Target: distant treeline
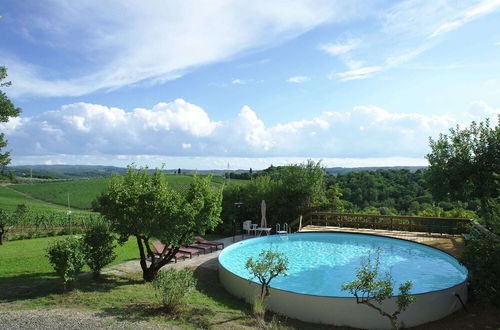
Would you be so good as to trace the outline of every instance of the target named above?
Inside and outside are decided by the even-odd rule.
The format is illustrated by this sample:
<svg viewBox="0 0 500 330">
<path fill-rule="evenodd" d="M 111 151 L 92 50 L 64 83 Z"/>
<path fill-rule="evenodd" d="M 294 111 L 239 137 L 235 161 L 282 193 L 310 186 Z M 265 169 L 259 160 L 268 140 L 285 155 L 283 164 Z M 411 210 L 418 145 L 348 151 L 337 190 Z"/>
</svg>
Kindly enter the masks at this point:
<svg viewBox="0 0 500 330">
<path fill-rule="evenodd" d="M 127 169 L 123 167 L 92 165 L 22 165 L 18 166 L 10 166 L 0 173 L 0 179 L 8 180 L 10 179 L 14 180 L 14 177 L 23 178 L 33 178 L 46 180 L 67 179 L 65 180 L 88 178 L 107 178 L 114 174 L 124 174 Z M 256 171 L 251 169 L 247 170 L 204 170 L 180 169 L 164 169 L 163 171 L 168 174 L 181 174 L 188 175 L 192 174 L 196 171 L 199 175 L 211 174 L 233 179 L 249 180 L 260 175 L 266 175 L 273 170 L 281 166 L 271 166 L 268 169 Z M 382 169 L 386 170 L 391 169 L 395 170 L 402 169 L 406 169 L 413 172 L 426 167 L 419 166 L 405 166 L 403 167 L 364 167 L 350 168 L 344 167 L 324 168 L 325 172 L 329 174 L 346 174 L 351 172 L 372 171 Z"/>
<path fill-rule="evenodd" d="M 439 216 L 448 211 L 460 209 L 464 210 L 477 211 L 480 202 L 472 199 L 469 203 L 445 201 L 435 201 L 427 185 L 425 178 L 425 170 L 410 171 L 405 169 L 397 170 L 379 170 L 369 171 L 351 172 L 346 174 L 328 175 L 327 180 L 327 186 L 337 185 L 341 195 L 342 207 L 344 211 L 387 214 L 427 215 L 432 216 Z"/>
<path fill-rule="evenodd" d="M 344 174 L 327 174 L 327 169 L 322 168 L 320 164 L 309 161 L 308 163 L 288 166 L 273 166 L 258 172 L 230 175 L 231 178 L 240 179 L 251 177 L 247 184 L 228 186 L 224 191 L 222 215 L 226 229 L 229 233 L 234 220 L 246 219 L 258 223 L 260 216 L 260 203 L 264 198 L 268 205 L 268 221 L 273 227 L 276 223 L 293 221 L 300 215 L 312 210 L 353 213 L 450 217 L 461 217 L 478 219 L 476 212 L 481 204 L 473 198 L 467 202 L 453 201 L 438 201 L 432 195 L 426 180 L 426 169 L 383 169 L 354 171 Z M 234 207 L 239 202 L 243 203 L 239 210 Z"/>
</svg>

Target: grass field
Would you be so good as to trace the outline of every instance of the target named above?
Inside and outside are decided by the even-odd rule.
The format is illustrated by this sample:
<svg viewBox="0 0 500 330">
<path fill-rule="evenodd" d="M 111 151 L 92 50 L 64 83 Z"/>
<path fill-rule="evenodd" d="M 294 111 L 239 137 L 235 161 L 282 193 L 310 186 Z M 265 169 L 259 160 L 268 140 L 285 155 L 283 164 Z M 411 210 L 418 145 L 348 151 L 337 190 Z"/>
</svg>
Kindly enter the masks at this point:
<svg viewBox="0 0 500 330">
<path fill-rule="evenodd" d="M 62 181 L 33 184 L 24 184 L 10 185 L 11 188 L 29 195 L 35 198 L 57 204 L 67 206 L 68 202 L 68 193 L 69 197 L 70 206 L 82 209 L 91 209 L 91 203 L 106 187 L 109 179 L 82 179 L 80 180 Z M 185 175 L 167 175 L 167 179 L 170 186 L 177 191 L 183 191 L 190 183 L 193 177 Z M 225 179 L 221 177 L 213 177 L 214 184 L 219 185 L 225 182 Z M 231 180 L 231 184 L 238 184 L 240 180 Z"/>
<path fill-rule="evenodd" d="M 78 279 L 74 290 L 68 293 L 62 292 L 62 282 L 55 275 L 45 255 L 45 251 L 48 245 L 58 237 L 8 242 L 0 247 L 0 310 L 67 308 L 74 310 L 95 310 L 112 314 L 121 317 L 164 323 L 171 323 L 189 328 L 207 328 L 211 325 L 228 323 L 229 328 L 251 328 L 255 323 L 249 312 L 249 305 L 231 297 L 218 282 L 217 273 L 212 271 L 207 273 L 200 269 L 194 273 L 199 282 L 196 288 L 187 299 L 188 307 L 172 316 L 164 312 L 157 296 L 151 285 L 143 282 L 140 273 L 131 274 L 125 277 L 103 275 L 101 279 L 96 281 L 88 277 Z M 138 252 L 135 240 L 131 239 L 123 246 L 119 246 L 116 250 L 118 257 L 112 264 L 117 264 L 137 257 Z"/>
<path fill-rule="evenodd" d="M 9 188 L 0 185 L 0 208 L 6 211 L 12 211 L 16 210 L 18 204 L 25 204 L 31 211 L 44 213 L 49 212 L 66 213 L 67 208 L 63 206 L 51 204 L 41 201 L 30 198 L 23 195 Z M 89 214 L 89 212 L 81 211 L 76 211 L 76 214 Z"/>
<path fill-rule="evenodd" d="M 2 285 L 27 277 L 36 277 L 42 279 L 56 278 L 52 268 L 45 256 L 48 245 L 52 242 L 66 236 L 61 236 L 57 237 L 49 237 L 26 240 L 10 241 L 5 242 L 0 248 L 0 292 Z M 136 241 L 130 238 L 123 246 L 117 245 L 115 250 L 117 257 L 110 265 L 118 264 L 128 260 L 135 259 L 139 257 Z M 88 266 L 82 271 L 89 271 Z"/>
</svg>

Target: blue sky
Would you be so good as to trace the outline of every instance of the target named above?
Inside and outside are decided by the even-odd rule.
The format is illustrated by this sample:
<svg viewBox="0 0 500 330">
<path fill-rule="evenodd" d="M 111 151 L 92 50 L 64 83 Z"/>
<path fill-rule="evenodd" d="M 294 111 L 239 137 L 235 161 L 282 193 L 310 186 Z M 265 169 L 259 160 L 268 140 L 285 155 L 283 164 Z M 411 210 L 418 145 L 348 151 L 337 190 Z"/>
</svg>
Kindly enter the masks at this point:
<svg viewBox="0 0 500 330">
<path fill-rule="evenodd" d="M 430 136 L 446 133 L 450 127 L 488 118 L 496 122 L 500 104 L 500 1 L 370 1 L 284 1 L 146 1 L 98 1 L 72 2 L 52 0 L 42 2 L 5 0 L 0 3 L 0 65 L 7 66 L 12 86 L 5 89 L 10 98 L 23 109 L 22 115 L 0 126 L 8 138 L 14 164 L 106 164 L 123 166 L 133 162 L 143 165 L 207 169 L 214 168 L 265 168 L 271 164 L 296 163 L 309 158 L 320 159 L 327 166 L 424 165 Z"/>
</svg>

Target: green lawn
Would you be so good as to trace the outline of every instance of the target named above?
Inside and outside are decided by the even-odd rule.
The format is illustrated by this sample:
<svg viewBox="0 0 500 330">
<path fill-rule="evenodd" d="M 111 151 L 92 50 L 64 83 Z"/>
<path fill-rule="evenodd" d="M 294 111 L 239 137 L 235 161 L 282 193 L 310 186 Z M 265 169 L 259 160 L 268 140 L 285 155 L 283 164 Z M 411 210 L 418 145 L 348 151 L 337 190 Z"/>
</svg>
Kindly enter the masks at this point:
<svg viewBox="0 0 500 330">
<path fill-rule="evenodd" d="M 105 275 L 96 281 L 88 277 L 78 279 L 72 292 L 62 292 L 62 282 L 55 275 L 45 256 L 45 251 L 50 242 L 58 238 L 46 238 L 7 242 L 0 246 L 0 310 L 54 308 L 68 308 L 74 310 L 95 310 L 110 313 L 119 317 L 179 325 L 186 328 L 205 328 L 227 324 L 229 328 L 246 328 L 255 326 L 255 322 L 249 313 L 250 307 L 245 303 L 230 296 L 222 287 L 218 281 L 216 272 L 199 269 L 194 272 L 199 282 L 196 288 L 188 297 L 186 307 L 174 315 L 165 313 L 155 292 L 151 285 L 142 281 L 141 273 L 130 274 L 124 277 Z M 116 249 L 118 256 L 113 265 L 127 260 L 137 258 L 137 250 L 135 240 L 131 239 L 124 245 Z M 216 237 L 208 235 L 209 240 Z"/>
<path fill-rule="evenodd" d="M 46 257 L 46 249 L 50 243 L 66 236 L 59 236 L 57 237 L 48 237 L 25 240 L 9 241 L 5 242 L 0 248 L 0 289 L 2 284 L 9 283 L 14 279 L 18 279 L 34 277 L 41 278 L 55 278 L 55 274 L 53 274 L 53 270 Z M 130 239 L 122 246 L 118 245 L 115 250 L 117 257 L 111 265 L 119 264 L 125 261 L 138 258 L 138 251 L 136 243 L 134 239 Z M 89 271 L 88 266 L 82 271 Z"/>
<path fill-rule="evenodd" d="M 68 194 L 69 198 L 70 206 L 82 209 L 91 209 L 92 201 L 106 188 L 109 178 L 102 179 L 85 179 L 65 181 L 48 182 L 35 184 L 18 184 L 9 186 L 13 189 L 25 193 L 38 199 L 68 207 Z M 192 176 L 184 175 L 167 175 L 167 179 L 170 186 L 177 191 L 183 191 L 188 187 L 192 179 Z M 213 177 L 214 184 L 218 186 L 227 182 L 223 177 Z M 239 184 L 246 182 L 242 180 L 231 180 L 231 184 Z M 2 205 L 0 200 L 0 206 Z"/>
</svg>

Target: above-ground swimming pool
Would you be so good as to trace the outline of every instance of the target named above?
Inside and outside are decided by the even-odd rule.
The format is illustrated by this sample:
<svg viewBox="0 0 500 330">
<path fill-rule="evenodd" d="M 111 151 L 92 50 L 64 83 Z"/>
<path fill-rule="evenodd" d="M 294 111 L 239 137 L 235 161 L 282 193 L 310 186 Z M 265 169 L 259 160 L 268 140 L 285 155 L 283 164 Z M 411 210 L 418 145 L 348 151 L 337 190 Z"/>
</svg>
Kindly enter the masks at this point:
<svg viewBox="0 0 500 330">
<path fill-rule="evenodd" d="M 251 302 L 259 287 L 257 279 L 253 279 L 244 265 L 249 257 L 257 258 L 262 250 L 271 250 L 284 253 L 288 257 L 289 263 L 288 275 L 275 278 L 271 283 L 271 295 L 268 299 L 268 308 L 281 314 L 311 322 L 369 328 L 390 328 L 390 322 L 378 313 L 364 305 L 356 304 L 356 300 L 348 292 L 340 290 L 342 284 L 355 279 L 355 270 L 360 266 L 361 258 L 380 252 L 380 265 L 379 270 L 382 275 L 389 271 L 394 281 L 395 295 L 400 284 L 408 280 L 414 282 L 410 293 L 415 295 L 417 299 L 400 317 L 406 327 L 413 326 L 441 318 L 460 308 L 460 302 L 457 295 L 465 302 L 467 298 L 466 280 L 468 272 L 455 258 L 435 248 L 408 241 L 372 235 L 340 233 L 300 233 L 282 236 L 277 235 L 255 238 L 236 243 L 223 250 L 219 257 L 219 274 L 221 281 L 228 291 Z M 391 312 L 395 308 L 395 299 L 392 298 L 382 305 Z"/>
</svg>

